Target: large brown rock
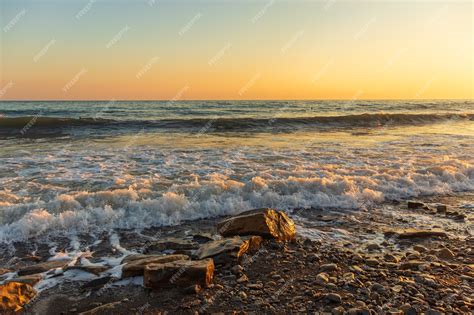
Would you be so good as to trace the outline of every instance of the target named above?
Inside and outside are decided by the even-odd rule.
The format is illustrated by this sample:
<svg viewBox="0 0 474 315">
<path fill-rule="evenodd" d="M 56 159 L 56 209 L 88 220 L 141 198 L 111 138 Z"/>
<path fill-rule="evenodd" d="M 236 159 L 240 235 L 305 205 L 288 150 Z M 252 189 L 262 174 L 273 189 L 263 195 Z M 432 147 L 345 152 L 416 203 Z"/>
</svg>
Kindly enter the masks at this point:
<svg viewBox="0 0 474 315">
<path fill-rule="evenodd" d="M 25 304 L 29 303 L 32 298 L 36 295 L 36 290 L 30 285 L 24 283 L 12 282 L 0 285 L 0 313 L 5 314 L 9 314 L 15 312 L 20 312 Z"/>
<path fill-rule="evenodd" d="M 191 261 L 181 260 L 160 264 L 153 263 L 146 266 L 144 273 L 144 286 L 148 288 L 161 288 L 178 286 L 181 287 L 188 287 L 192 285 L 199 285 L 203 287 L 207 287 L 212 283 L 214 272 L 214 263 L 212 259 L 205 259 L 203 260 Z"/>
<path fill-rule="evenodd" d="M 189 256 L 185 255 L 152 255 L 148 256 L 144 255 L 139 258 L 140 259 L 131 260 L 122 267 L 122 278 L 132 277 L 137 276 L 143 276 L 144 272 L 145 266 L 152 263 L 166 263 L 174 261 L 183 260 L 189 260 Z"/>
<path fill-rule="evenodd" d="M 13 282 L 24 283 L 33 286 L 43 279 L 43 276 L 40 274 L 34 274 L 32 275 L 28 275 L 16 278 L 9 280 L 5 281 L 8 283 L 9 282 Z"/>
<path fill-rule="evenodd" d="M 52 261 L 49 261 L 29 266 L 23 268 L 18 271 L 18 275 L 21 276 L 34 274 L 41 273 L 48 271 L 52 269 L 62 268 L 66 267 L 70 260 L 56 260 Z"/>
<path fill-rule="evenodd" d="M 195 256 L 198 259 L 214 258 L 216 264 L 218 264 L 240 259 L 249 249 L 251 244 L 253 248 L 260 245 L 261 237 L 254 236 L 245 240 L 240 237 L 236 236 L 237 237 L 227 238 L 210 242 L 204 244 L 196 251 Z M 259 242 L 256 238 L 260 238 Z"/>
<path fill-rule="evenodd" d="M 247 211 L 218 223 L 217 228 L 219 233 L 224 236 L 233 236 L 238 235 L 242 236 L 249 235 L 256 235 L 268 238 L 273 238 L 282 241 L 286 241 L 294 239 L 295 235 L 295 224 L 284 212 L 266 208 Z"/>
</svg>

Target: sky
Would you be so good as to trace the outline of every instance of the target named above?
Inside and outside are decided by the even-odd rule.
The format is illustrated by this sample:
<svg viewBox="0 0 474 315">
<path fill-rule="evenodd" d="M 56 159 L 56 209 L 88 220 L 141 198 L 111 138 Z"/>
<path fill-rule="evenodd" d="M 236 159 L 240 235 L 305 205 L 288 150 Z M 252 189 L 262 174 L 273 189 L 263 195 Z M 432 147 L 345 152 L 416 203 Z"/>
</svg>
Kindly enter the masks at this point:
<svg viewBox="0 0 474 315">
<path fill-rule="evenodd" d="M 0 100 L 92 100 L 283 99 L 474 99 L 474 9 L 472 1 L 426 1 L 298 0 L 207 0 L 0 0 Z"/>
</svg>

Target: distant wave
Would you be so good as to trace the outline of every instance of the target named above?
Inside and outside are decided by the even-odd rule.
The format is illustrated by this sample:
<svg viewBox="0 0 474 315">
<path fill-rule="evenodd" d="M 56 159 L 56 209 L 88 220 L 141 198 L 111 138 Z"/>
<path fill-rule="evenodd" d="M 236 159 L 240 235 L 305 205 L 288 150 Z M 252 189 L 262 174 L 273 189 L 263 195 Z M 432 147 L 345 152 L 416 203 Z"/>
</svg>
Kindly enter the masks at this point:
<svg viewBox="0 0 474 315">
<path fill-rule="evenodd" d="M 238 131 L 243 130 L 268 131 L 282 129 L 329 128 L 341 129 L 359 127 L 371 127 L 426 124 L 465 120 L 474 121 L 474 113 L 414 114 L 390 113 L 377 113 L 375 114 L 362 114 L 338 116 L 288 117 L 260 118 L 207 118 L 148 120 L 119 120 L 91 118 L 69 118 L 36 116 L 14 117 L 0 117 L 0 134 L 10 134 L 32 128 L 46 130 L 51 130 L 75 128 L 127 128 L 174 129 L 190 129 L 199 130 L 204 128 L 208 131 Z"/>
</svg>

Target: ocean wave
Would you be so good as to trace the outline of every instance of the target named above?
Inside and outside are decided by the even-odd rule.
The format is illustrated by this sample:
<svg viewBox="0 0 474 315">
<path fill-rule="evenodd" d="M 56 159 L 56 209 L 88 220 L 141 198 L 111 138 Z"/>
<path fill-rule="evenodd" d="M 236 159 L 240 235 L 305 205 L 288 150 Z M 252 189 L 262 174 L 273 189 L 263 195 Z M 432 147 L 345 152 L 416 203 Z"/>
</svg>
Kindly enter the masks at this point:
<svg viewBox="0 0 474 315">
<path fill-rule="evenodd" d="M 386 168 L 361 167 L 356 170 L 343 170 L 327 166 L 321 170 L 321 176 L 310 176 L 308 170 L 279 171 L 279 177 L 262 174 L 238 180 L 223 174 L 213 174 L 195 181 L 174 184 L 165 191 L 156 189 L 152 181 L 143 181 L 140 185 L 122 180 L 120 184 L 130 184 L 125 188 L 114 188 L 98 191 L 76 191 L 64 192 L 48 200 L 34 201 L 9 193 L 3 193 L 4 204 L 0 208 L 0 243 L 57 233 L 70 235 L 76 233 L 90 233 L 113 230 L 118 228 L 133 229 L 143 229 L 148 227 L 178 225 L 184 221 L 195 220 L 239 213 L 244 210 L 262 207 L 271 207 L 286 210 L 301 208 L 331 208 L 348 209 L 369 208 L 388 200 L 399 199 L 435 194 L 440 195 L 474 190 L 474 168 L 472 164 L 454 159 L 448 159 L 420 168 Z"/>
<path fill-rule="evenodd" d="M 285 129 L 314 128 L 343 128 L 393 126 L 429 124 L 465 120 L 474 121 L 474 113 L 415 114 L 385 113 L 366 114 L 335 116 L 289 117 L 276 116 L 265 118 L 250 118 L 246 117 L 226 118 L 215 117 L 207 118 L 179 119 L 145 120 L 118 120 L 89 117 L 81 118 L 69 118 L 36 116 L 14 117 L 0 117 L 0 134 L 13 133 L 30 128 L 52 130 L 59 129 L 84 128 L 111 129 L 109 128 L 162 129 L 180 130 L 187 129 L 200 130 L 204 128 L 208 131 L 228 131 L 251 130 L 259 131 Z"/>
</svg>

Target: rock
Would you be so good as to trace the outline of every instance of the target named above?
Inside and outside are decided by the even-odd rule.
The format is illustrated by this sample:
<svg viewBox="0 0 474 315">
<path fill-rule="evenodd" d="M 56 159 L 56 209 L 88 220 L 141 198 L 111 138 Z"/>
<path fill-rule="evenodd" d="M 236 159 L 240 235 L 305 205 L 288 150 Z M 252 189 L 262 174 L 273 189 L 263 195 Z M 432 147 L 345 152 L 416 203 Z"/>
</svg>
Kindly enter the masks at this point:
<svg viewBox="0 0 474 315">
<path fill-rule="evenodd" d="M 259 290 L 263 289 L 263 284 L 261 283 L 256 283 L 252 284 L 247 284 L 247 287 L 250 289 Z"/>
<path fill-rule="evenodd" d="M 103 272 L 109 269 L 110 268 L 106 266 L 96 265 L 75 265 L 73 266 L 69 266 L 65 267 L 64 271 L 71 270 L 79 270 L 97 275 L 99 275 Z"/>
<path fill-rule="evenodd" d="M 405 229 L 390 231 L 385 232 L 385 235 L 395 235 L 402 239 L 427 238 L 434 237 L 447 237 L 447 235 L 445 231 L 438 229 L 427 230 L 411 228 L 409 229 Z"/>
<path fill-rule="evenodd" d="M 24 305 L 30 302 L 36 295 L 36 291 L 31 285 L 24 283 L 12 282 L 0 285 L 0 312 L 6 314 L 11 314 L 22 311 Z"/>
<path fill-rule="evenodd" d="M 405 304 L 403 305 L 399 308 L 403 311 L 404 315 L 414 315 L 418 314 L 418 313 L 414 307 L 413 307 L 409 304 Z"/>
<path fill-rule="evenodd" d="M 236 265 L 231 268 L 231 272 L 235 274 L 239 274 L 243 272 L 244 268 L 240 265 L 238 264 Z"/>
<path fill-rule="evenodd" d="M 12 271 L 8 269 L 0 268 L 0 276 L 7 273 L 11 272 Z"/>
<path fill-rule="evenodd" d="M 41 273 L 48 271 L 52 269 L 62 268 L 66 267 L 70 260 L 52 260 L 54 261 L 49 261 L 29 266 L 23 268 L 18 271 L 18 275 L 21 276 L 34 274 Z"/>
<path fill-rule="evenodd" d="M 187 253 L 198 248 L 200 243 L 194 242 L 189 241 L 176 238 L 166 238 L 168 239 L 158 241 L 148 242 L 145 246 L 145 252 L 150 253 L 161 252 L 167 250 L 173 250 L 179 253 Z"/>
<path fill-rule="evenodd" d="M 333 263 L 328 263 L 330 264 L 324 264 L 320 266 L 320 269 L 323 271 L 330 272 L 339 270 L 338 269 L 338 268 L 337 264 Z"/>
<path fill-rule="evenodd" d="M 177 254 L 179 255 L 151 255 L 151 257 L 144 258 L 133 260 L 125 264 L 122 269 L 122 278 L 132 277 L 137 276 L 142 276 L 144 273 L 145 266 L 154 263 L 166 263 L 176 261 L 181 261 L 179 260 L 185 261 L 189 260 L 189 256 L 185 255 Z"/>
<path fill-rule="evenodd" d="M 327 273 L 322 272 L 317 275 L 315 280 L 317 284 L 323 285 L 327 284 L 329 281 L 329 277 Z"/>
<path fill-rule="evenodd" d="M 210 234 L 196 234 L 194 235 L 193 236 L 193 242 L 196 242 L 200 244 L 206 243 L 213 240 L 212 235 Z"/>
<path fill-rule="evenodd" d="M 340 295 L 335 293 L 329 293 L 325 295 L 326 300 L 328 300 L 330 302 L 336 303 L 340 304 L 342 301 L 342 299 Z"/>
<path fill-rule="evenodd" d="M 248 253 L 253 253 L 257 252 L 260 248 L 263 241 L 263 238 L 260 236 L 245 236 L 241 238 L 244 240 L 244 241 L 249 243 Z"/>
<path fill-rule="evenodd" d="M 451 260 L 455 258 L 455 256 L 452 251 L 446 248 L 444 248 L 436 252 L 436 256 L 441 259 L 447 260 Z"/>
<path fill-rule="evenodd" d="M 378 266 L 380 263 L 377 259 L 373 258 L 369 259 L 368 259 L 365 261 L 366 265 L 373 267 Z"/>
<path fill-rule="evenodd" d="M 195 255 L 197 259 L 214 258 L 216 264 L 231 262 L 235 260 L 238 260 L 249 250 L 250 244 L 254 239 L 250 238 L 245 240 L 237 236 L 231 238 L 227 238 L 210 242 L 204 244 L 196 251 Z"/>
<path fill-rule="evenodd" d="M 241 299 L 247 299 L 247 294 L 243 291 L 239 291 L 239 292 L 238 294 Z"/>
<path fill-rule="evenodd" d="M 417 244 L 413 246 L 413 249 L 418 252 L 420 253 L 424 253 L 428 251 L 429 250 L 425 247 L 421 245 L 420 245 Z"/>
<path fill-rule="evenodd" d="M 31 275 L 28 275 L 12 279 L 6 282 L 13 282 L 24 283 L 33 286 L 43 279 L 43 276 L 40 274 L 35 274 Z"/>
<path fill-rule="evenodd" d="M 391 254 L 388 254 L 388 253 L 384 255 L 384 260 L 388 262 L 398 263 L 400 260 L 399 258 Z"/>
<path fill-rule="evenodd" d="M 379 251 L 381 249 L 379 245 L 374 243 L 370 244 L 368 244 L 367 247 L 366 247 L 368 251 Z"/>
<path fill-rule="evenodd" d="M 86 315 L 105 314 L 112 314 L 119 310 L 118 309 L 118 308 L 121 303 L 121 301 L 116 301 L 99 306 L 87 311 L 79 313 L 79 315 Z"/>
<path fill-rule="evenodd" d="M 133 261 L 147 258 L 153 258 L 166 256 L 163 254 L 131 254 L 133 255 L 129 255 L 122 259 L 121 264 L 129 263 Z"/>
<path fill-rule="evenodd" d="M 186 287 L 194 284 L 198 284 L 203 287 L 207 287 L 212 283 L 214 272 L 214 263 L 212 259 L 198 260 L 200 261 L 179 260 L 163 263 L 153 263 L 146 265 L 144 272 L 144 286 L 148 288 L 157 288 L 177 286 Z"/>
<path fill-rule="evenodd" d="M 241 283 L 248 282 L 249 279 L 248 278 L 245 274 L 243 275 L 239 278 L 237 279 L 237 283 Z"/>
<path fill-rule="evenodd" d="M 412 261 L 403 262 L 399 267 L 399 269 L 405 270 L 406 269 L 417 269 L 422 265 L 425 263 L 423 261 L 415 260 L 410 260 Z"/>
<path fill-rule="evenodd" d="M 268 238 L 273 238 L 280 241 L 288 241 L 295 238 L 295 227 L 294 223 L 284 212 L 267 208 L 259 209 L 247 211 L 218 223 L 217 228 L 220 234 L 224 236 L 233 236 L 238 235 L 242 236 L 247 235 L 256 235 Z"/>
<path fill-rule="evenodd" d="M 408 201 L 407 204 L 408 209 L 416 209 L 420 208 L 425 207 L 425 204 L 423 202 L 413 201 Z"/>
</svg>

